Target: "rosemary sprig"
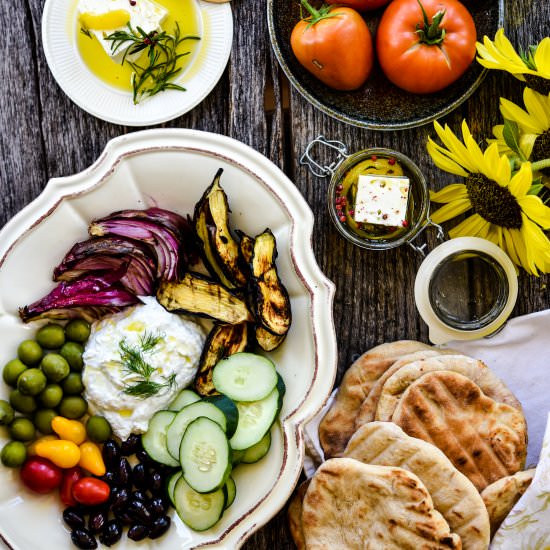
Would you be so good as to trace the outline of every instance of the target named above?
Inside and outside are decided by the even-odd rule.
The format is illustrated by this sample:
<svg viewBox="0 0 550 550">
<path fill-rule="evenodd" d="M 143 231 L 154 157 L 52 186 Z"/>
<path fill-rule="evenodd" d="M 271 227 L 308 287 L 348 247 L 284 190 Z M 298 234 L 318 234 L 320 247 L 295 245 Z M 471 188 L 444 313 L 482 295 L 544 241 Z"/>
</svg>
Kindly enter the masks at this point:
<svg viewBox="0 0 550 550">
<path fill-rule="evenodd" d="M 128 22 L 127 26 L 128 30 L 118 30 L 104 38 L 111 42 L 111 51 L 114 55 L 123 47 L 130 45 L 124 53 L 121 64 L 127 62 L 133 70 L 132 78 L 133 100 L 135 105 L 141 100 L 154 95 L 165 90 L 171 89 L 185 91 L 184 87 L 170 81 L 181 72 L 181 66 L 178 66 L 178 61 L 191 52 L 178 53 L 178 48 L 185 40 L 200 40 L 200 37 L 190 35 L 181 37 L 179 25 L 176 23 L 174 34 L 169 34 L 165 31 L 158 32 L 154 31 L 147 33 L 139 26 L 134 29 Z M 137 54 L 147 49 L 147 65 L 142 65 L 127 60 L 127 56 Z"/>
<path fill-rule="evenodd" d="M 125 394 L 143 398 L 150 397 L 158 393 L 165 388 L 169 388 L 173 386 L 176 378 L 175 374 L 163 378 L 165 382 L 159 382 L 151 380 L 151 376 L 155 373 L 156 369 L 146 361 L 144 354 L 152 352 L 164 336 L 160 334 L 155 335 L 146 331 L 140 338 L 137 346 L 130 346 L 124 338 L 119 344 L 120 355 L 124 370 L 130 374 L 138 375 L 137 381 L 125 384 L 123 391 Z"/>
<path fill-rule="evenodd" d="M 89 29 L 81 25 L 80 32 L 86 36 L 91 39 L 93 39 L 93 35 L 91 33 Z"/>
</svg>

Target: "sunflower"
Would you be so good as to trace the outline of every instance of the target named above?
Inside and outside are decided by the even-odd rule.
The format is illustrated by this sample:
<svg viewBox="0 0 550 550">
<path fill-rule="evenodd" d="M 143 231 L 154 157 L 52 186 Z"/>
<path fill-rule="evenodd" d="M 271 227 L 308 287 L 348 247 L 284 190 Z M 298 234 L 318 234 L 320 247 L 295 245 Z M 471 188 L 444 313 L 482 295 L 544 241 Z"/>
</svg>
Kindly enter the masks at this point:
<svg viewBox="0 0 550 550">
<path fill-rule="evenodd" d="M 495 69 L 507 71 L 519 79 L 526 82 L 528 86 L 546 96 L 550 91 L 550 37 L 546 37 L 536 46 L 530 46 L 527 52 L 518 54 L 510 42 L 504 35 L 503 29 L 499 29 L 496 33 L 494 43 L 485 35 L 482 44 L 477 42 L 478 61 L 481 65 L 489 69 Z"/>
<path fill-rule="evenodd" d="M 504 98 L 500 98 L 500 110 L 504 119 L 517 125 L 519 133 L 519 140 L 518 144 L 507 143 L 504 133 L 504 125 L 495 126 L 493 130 L 500 153 L 508 154 L 508 156 L 519 155 L 522 160 L 541 161 L 550 158 L 550 94 L 546 96 L 540 94 L 529 88 L 525 88 L 523 97 L 526 110 Z M 496 140 L 487 140 L 491 142 Z"/>
<path fill-rule="evenodd" d="M 466 122 L 462 121 L 462 143 L 447 126 L 443 127 L 435 121 L 434 126 L 443 146 L 439 145 L 430 138 L 426 147 L 434 162 L 440 169 L 465 178 L 465 183 L 452 184 L 437 192 L 431 194 L 431 201 L 445 204 L 430 217 L 436 223 L 440 223 L 473 209 L 473 214 L 449 231 L 451 238 L 462 236 L 477 236 L 491 241 L 501 247 L 510 257 L 515 264 L 524 268 L 527 272 L 536 275 L 540 272 L 550 272 L 550 241 L 543 231 L 550 228 L 550 208 L 544 205 L 539 197 L 529 194 L 532 183 L 531 163 L 523 162 L 517 172 L 513 174 L 508 157 L 499 154 L 497 143 L 491 144 L 483 153 L 472 136 Z"/>
</svg>

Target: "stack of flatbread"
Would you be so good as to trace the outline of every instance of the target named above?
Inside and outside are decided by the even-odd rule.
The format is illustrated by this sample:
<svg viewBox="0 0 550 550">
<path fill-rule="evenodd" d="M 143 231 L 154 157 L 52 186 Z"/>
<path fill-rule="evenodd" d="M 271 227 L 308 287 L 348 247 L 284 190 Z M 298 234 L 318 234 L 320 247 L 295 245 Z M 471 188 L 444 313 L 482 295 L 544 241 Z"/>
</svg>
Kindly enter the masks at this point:
<svg viewBox="0 0 550 550">
<path fill-rule="evenodd" d="M 528 486 L 533 472 L 523 472 L 527 449 L 527 428 L 521 405 L 502 381 L 482 362 L 451 350 L 439 350 L 416 341 L 401 341 L 381 345 L 362 355 L 347 371 L 332 405 L 319 425 L 319 438 L 326 460 L 311 479 L 298 489 L 289 507 L 290 528 L 298 549 L 371 549 L 412 548 L 482 550 L 488 549 L 491 536 Z"/>
</svg>

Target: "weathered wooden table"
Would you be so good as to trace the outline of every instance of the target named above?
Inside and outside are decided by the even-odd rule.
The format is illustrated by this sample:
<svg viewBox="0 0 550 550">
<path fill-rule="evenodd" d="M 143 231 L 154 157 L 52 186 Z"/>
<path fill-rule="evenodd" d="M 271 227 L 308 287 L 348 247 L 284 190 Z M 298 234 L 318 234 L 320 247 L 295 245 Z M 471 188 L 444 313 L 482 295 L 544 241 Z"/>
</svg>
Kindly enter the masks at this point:
<svg viewBox="0 0 550 550">
<path fill-rule="evenodd" d="M 314 177 L 298 164 L 298 159 L 308 142 L 319 134 L 345 141 L 353 151 L 373 145 L 397 149 L 415 160 L 436 188 L 451 182 L 453 178 L 435 168 L 425 150 L 426 138 L 434 133 L 431 125 L 405 131 L 388 133 L 363 130 L 340 123 L 317 111 L 296 92 L 288 87 L 270 47 L 265 6 L 262 0 L 233 0 L 234 42 L 229 64 L 221 80 L 206 100 L 191 112 L 165 125 L 205 130 L 231 136 L 255 148 L 281 167 L 299 189 L 314 212 L 316 223 L 312 244 L 320 267 L 337 285 L 334 314 L 339 350 L 338 382 L 353 356 L 378 343 L 403 338 L 427 340 L 427 328 L 416 312 L 413 294 L 414 278 L 422 258 L 407 246 L 381 253 L 361 250 L 342 240 L 331 224 L 326 207 L 326 181 Z M 0 221 L 1 225 L 38 195 L 51 177 L 73 174 L 89 166 L 99 155 L 110 138 L 135 130 L 105 123 L 82 111 L 67 98 L 55 82 L 46 64 L 41 45 L 41 18 L 44 0 L 4 0 L 0 5 L 0 26 L 3 30 L 3 59 L 0 67 L 1 105 Z M 477 92 L 460 108 L 444 119 L 456 131 L 463 117 L 468 119 L 473 134 L 480 139 L 490 135 L 492 126 L 501 121 L 497 106 L 499 95 L 520 102 L 522 87 L 518 81 L 504 73 L 491 72 Z M 507 0 L 507 34 L 514 44 L 524 47 L 550 34 L 550 2 L 546 0 Z M 513 316 L 550 308 L 549 277 L 529 277 L 522 273 L 519 278 L 519 295 Z M 293 549 L 284 510 L 245 543 L 245 549 Z M 427 234 L 429 245 L 434 246 L 434 235 Z"/>
</svg>

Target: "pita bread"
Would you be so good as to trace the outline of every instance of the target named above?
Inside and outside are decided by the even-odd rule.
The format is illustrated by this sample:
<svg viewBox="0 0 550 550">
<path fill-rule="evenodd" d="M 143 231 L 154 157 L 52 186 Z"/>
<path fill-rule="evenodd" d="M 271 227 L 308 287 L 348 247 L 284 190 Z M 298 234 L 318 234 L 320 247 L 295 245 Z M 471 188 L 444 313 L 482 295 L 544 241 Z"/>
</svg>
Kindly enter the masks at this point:
<svg viewBox="0 0 550 550">
<path fill-rule="evenodd" d="M 477 384 L 487 396 L 500 403 L 505 403 L 521 411 L 521 405 L 512 393 L 498 377 L 481 361 L 462 355 L 440 355 L 440 356 L 423 359 L 405 365 L 387 379 L 383 386 L 378 403 L 376 413 L 376 420 L 383 421 L 391 421 L 393 413 L 402 394 L 415 380 L 429 372 L 440 371 L 453 371 L 467 377 Z"/>
<path fill-rule="evenodd" d="M 307 550 L 363 550 L 367 549 L 402 550 L 438 550 L 461 549 L 462 545 L 459 536 L 451 532 L 441 514 L 434 509 L 431 497 L 418 477 L 404 469 L 381 466 L 367 465 L 349 458 L 337 458 L 326 461 L 314 475 L 304 498 L 302 516 L 302 525 Z"/>
<path fill-rule="evenodd" d="M 372 349 L 365 353 L 355 361 L 345 373 L 332 406 L 322 420 L 319 426 L 319 438 L 326 458 L 339 456 L 343 452 L 348 441 L 355 430 L 355 419 L 362 403 L 376 381 L 399 357 L 424 349 L 430 349 L 430 346 L 414 341 L 398 341 L 396 342 L 383 344 Z"/>
<path fill-rule="evenodd" d="M 298 550 L 306 550 L 304 536 L 302 526 L 302 505 L 305 494 L 310 483 L 310 478 L 299 485 L 292 497 L 289 503 L 287 514 L 289 523 L 289 527 L 292 538 Z"/>
<path fill-rule="evenodd" d="M 387 466 L 399 467 L 414 473 L 423 482 L 431 496 L 436 510 L 441 513 L 449 525 L 450 529 L 461 537 L 463 547 L 468 550 L 487 550 L 490 540 L 490 529 L 489 518 L 483 501 L 477 490 L 467 477 L 459 472 L 445 455 L 436 447 L 422 440 L 408 436 L 399 426 L 390 422 L 373 422 L 361 426 L 349 441 L 344 456 L 358 460 L 364 463 Z"/>
<path fill-rule="evenodd" d="M 525 419 L 521 411 L 506 404 L 499 403 L 485 395 L 473 381 L 458 373 L 447 371 L 436 371 L 424 375 L 409 386 L 399 401 L 392 418 L 409 435 L 423 439 L 439 447 L 459 470 L 469 478 L 479 491 L 496 480 L 516 472 L 523 468 L 526 456 L 527 430 Z"/>
<path fill-rule="evenodd" d="M 516 474 L 502 478 L 488 486 L 482 491 L 481 496 L 486 506 L 489 515 L 492 536 L 497 531 L 501 523 L 511 511 L 515 505 L 528 488 L 532 481 L 535 473 L 535 469 L 532 469 L 524 471 L 518 472 Z"/>
<path fill-rule="evenodd" d="M 361 405 L 360 409 L 355 421 L 355 430 L 364 424 L 375 420 L 376 410 L 383 386 L 387 379 L 402 367 L 414 361 L 440 355 L 446 353 L 458 353 L 456 352 L 447 352 L 444 350 L 429 349 L 419 351 L 403 356 L 392 364 L 378 379 L 373 385 L 367 396 Z"/>
</svg>

